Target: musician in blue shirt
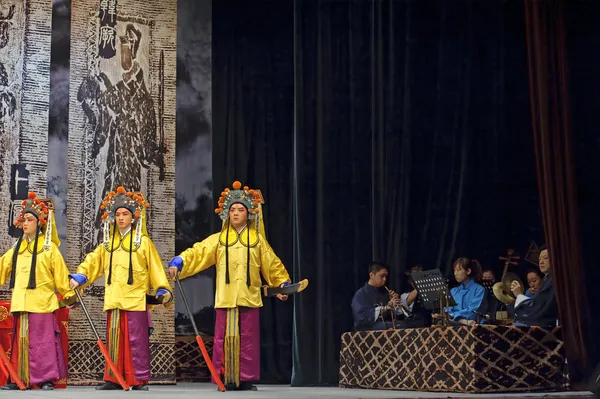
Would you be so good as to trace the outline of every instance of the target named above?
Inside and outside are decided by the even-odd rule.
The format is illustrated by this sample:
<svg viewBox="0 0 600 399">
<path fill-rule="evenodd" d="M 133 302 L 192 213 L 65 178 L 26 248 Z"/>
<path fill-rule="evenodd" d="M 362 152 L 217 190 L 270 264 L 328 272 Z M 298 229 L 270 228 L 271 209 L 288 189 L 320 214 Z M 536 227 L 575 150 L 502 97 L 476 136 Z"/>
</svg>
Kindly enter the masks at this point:
<svg viewBox="0 0 600 399">
<path fill-rule="evenodd" d="M 481 281 L 482 273 L 481 266 L 477 260 L 463 257 L 456 260 L 453 266 L 455 279 L 460 285 L 450 290 L 450 292 L 457 305 L 446 309 L 451 320 L 473 326 L 477 324 L 478 317 L 477 313 L 484 303 L 486 292 L 485 288 L 478 283 Z"/>
</svg>

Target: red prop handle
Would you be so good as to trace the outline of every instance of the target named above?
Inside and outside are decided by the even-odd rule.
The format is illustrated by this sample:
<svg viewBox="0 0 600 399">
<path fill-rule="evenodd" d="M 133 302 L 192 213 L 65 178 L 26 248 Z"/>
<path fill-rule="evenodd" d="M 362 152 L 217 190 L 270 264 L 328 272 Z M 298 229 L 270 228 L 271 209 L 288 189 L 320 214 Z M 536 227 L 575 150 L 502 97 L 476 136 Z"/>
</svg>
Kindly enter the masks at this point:
<svg viewBox="0 0 600 399">
<path fill-rule="evenodd" d="M 6 368 L 7 369 L 12 381 L 16 382 L 17 386 L 22 390 L 26 390 L 27 389 L 25 385 L 18 375 L 12 364 L 8 358 L 4 350 L 0 344 L 0 357 L 2 360 Z"/>
<path fill-rule="evenodd" d="M 212 376 L 216 382 L 220 391 L 223 392 L 226 390 L 218 374 L 214 368 L 213 364 L 209 356 L 203 341 L 201 337 L 196 335 L 196 340 L 200 349 L 204 359 L 208 366 Z"/>
<path fill-rule="evenodd" d="M 110 357 L 106 348 L 103 341 L 100 338 L 97 343 L 109 367 L 115 376 L 117 380 L 122 387 L 125 391 L 129 391 L 130 387 L 121 375 L 119 371 Z"/>
</svg>

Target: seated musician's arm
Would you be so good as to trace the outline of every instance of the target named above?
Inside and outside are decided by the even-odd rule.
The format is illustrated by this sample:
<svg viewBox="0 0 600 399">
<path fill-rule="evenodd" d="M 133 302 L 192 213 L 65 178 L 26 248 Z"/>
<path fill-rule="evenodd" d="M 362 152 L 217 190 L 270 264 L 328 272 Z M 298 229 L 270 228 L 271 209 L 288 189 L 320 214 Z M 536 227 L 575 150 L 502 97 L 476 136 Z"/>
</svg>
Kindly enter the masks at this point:
<svg viewBox="0 0 600 399">
<path fill-rule="evenodd" d="M 541 293 L 547 291 L 551 284 L 546 283 L 542 285 L 541 289 L 535 294 L 532 295 L 528 289 L 524 294 L 518 294 L 516 298 L 514 307 L 515 309 L 534 306 L 535 302 L 535 298 Z M 517 283 L 516 286 L 520 286 L 522 284 Z M 513 295 L 517 294 L 514 290 Z"/>
<path fill-rule="evenodd" d="M 481 306 L 485 298 L 486 291 L 484 287 L 476 283 L 472 289 L 472 293 L 470 295 L 466 295 L 462 297 L 462 306 L 461 308 L 449 313 L 452 313 L 454 320 L 459 321 L 460 319 L 473 320 L 477 320 L 477 314 L 475 313 Z"/>
<path fill-rule="evenodd" d="M 384 311 L 384 307 L 370 304 L 367 297 L 362 289 L 357 291 L 352 301 L 352 312 L 355 326 L 360 327 L 370 327 L 375 323 L 382 311 Z"/>
<path fill-rule="evenodd" d="M 514 307 L 515 309 L 522 306 L 526 306 L 528 304 L 526 303 L 531 303 L 532 297 L 529 297 L 523 294 L 519 294 L 516 298 Z"/>
<path fill-rule="evenodd" d="M 460 303 L 457 302 L 459 301 L 456 301 L 457 295 L 455 295 L 458 289 L 457 287 L 450 289 L 450 295 L 457 303 L 457 305 L 455 306 L 444 307 L 444 312 L 450 315 L 453 315 L 460 311 Z"/>
<path fill-rule="evenodd" d="M 413 310 L 413 306 L 417 298 L 417 290 L 413 290 L 409 293 L 403 293 L 401 296 L 401 302 L 403 306 L 407 311 L 412 312 Z"/>
</svg>

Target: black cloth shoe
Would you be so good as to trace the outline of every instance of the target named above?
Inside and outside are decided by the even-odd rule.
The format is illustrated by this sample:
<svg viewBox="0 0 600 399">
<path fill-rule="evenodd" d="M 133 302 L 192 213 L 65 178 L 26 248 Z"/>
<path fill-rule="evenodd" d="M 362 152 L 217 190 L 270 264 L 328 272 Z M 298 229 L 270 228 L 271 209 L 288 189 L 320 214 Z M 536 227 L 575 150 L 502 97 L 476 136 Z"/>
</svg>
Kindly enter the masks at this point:
<svg viewBox="0 0 600 399">
<path fill-rule="evenodd" d="M 258 390 L 256 386 L 251 383 L 252 382 L 241 381 L 239 387 L 234 384 L 225 384 L 225 387 L 226 391 L 256 391 Z M 219 388 L 216 389 L 219 390 Z"/>
<path fill-rule="evenodd" d="M 141 391 L 148 391 L 149 389 L 148 385 L 137 385 L 132 387 L 132 390 Z"/>
<path fill-rule="evenodd" d="M 258 390 L 257 387 L 250 382 L 242 381 L 237 389 L 237 390 L 242 391 L 256 391 Z"/>
<path fill-rule="evenodd" d="M 53 390 L 54 388 L 52 383 L 48 382 L 43 384 L 42 383 L 41 388 L 43 390 Z"/>
<path fill-rule="evenodd" d="M 123 388 L 119 385 L 111 382 L 105 382 L 105 383 L 95 387 L 96 390 L 120 390 Z"/>
<path fill-rule="evenodd" d="M 19 388 L 17 384 L 15 383 L 10 383 L 4 386 L 0 387 L 0 390 L 19 390 Z"/>
</svg>

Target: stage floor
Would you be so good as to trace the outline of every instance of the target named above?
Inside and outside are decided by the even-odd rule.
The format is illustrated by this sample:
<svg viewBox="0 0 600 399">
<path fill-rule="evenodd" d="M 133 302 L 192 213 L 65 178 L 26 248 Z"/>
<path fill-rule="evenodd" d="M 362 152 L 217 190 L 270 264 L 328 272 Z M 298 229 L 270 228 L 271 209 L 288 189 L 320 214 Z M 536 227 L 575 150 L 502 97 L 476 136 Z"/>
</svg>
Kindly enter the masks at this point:
<svg viewBox="0 0 600 399">
<path fill-rule="evenodd" d="M 174 399 L 195 398 L 208 399 L 230 397 L 237 397 L 246 399 L 273 398 L 297 399 L 304 398 L 334 399 L 339 398 L 387 399 L 400 398 L 420 399 L 439 398 L 491 398 L 498 399 L 502 398 L 513 399 L 523 398 L 580 399 L 595 398 L 590 392 L 540 393 L 505 394 L 488 395 L 476 394 L 458 394 L 403 391 L 370 390 L 362 389 L 345 389 L 334 387 L 295 388 L 285 385 L 258 385 L 258 391 L 252 392 L 218 392 L 213 384 L 205 383 L 181 383 L 173 386 L 151 386 L 148 392 L 97 391 L 92 387 L 69 387 L 65 389 L 48 392 L 44 391 L 0 392 L 0 397 L 21 398 L 50 398 L 71 399 L 120 398 L 134 398 L 151 397 L 159 399 Z"/>
</svg>

